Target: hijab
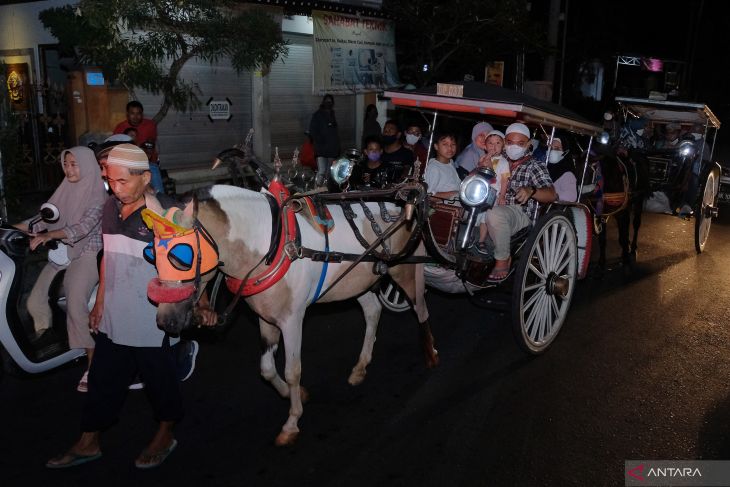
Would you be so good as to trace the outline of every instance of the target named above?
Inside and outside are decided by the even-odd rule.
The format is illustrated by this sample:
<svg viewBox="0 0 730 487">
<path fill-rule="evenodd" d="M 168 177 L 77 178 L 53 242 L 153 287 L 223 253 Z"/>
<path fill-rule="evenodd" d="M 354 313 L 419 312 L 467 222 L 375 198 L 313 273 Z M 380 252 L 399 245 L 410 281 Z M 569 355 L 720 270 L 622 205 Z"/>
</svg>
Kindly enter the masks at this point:
<svg viewBox="0 0 730 487">
<path fill-rule="evenodd" d="M 92 150 L 81 145 L 67 150 L 62 151 L 60 158 L 61 165 L 69 152 L 75 157 L 79 172 L 79 181 L 71 183 L 66 176 L 47 202 L 54 204 L 59 209 L 60 217 L 57 222 L 47 225 L 48 230 L 61 229 L 79 223 L 85 213 L 88 209 L 103 205 L 107 197 L 98 163 Z M 80 240 L 69 245 L 68 252 L 69 259 L 73 260 L 81 255 L 82 251 L 91 235 L 100 231 L 99 225 Z"/>
</svg>

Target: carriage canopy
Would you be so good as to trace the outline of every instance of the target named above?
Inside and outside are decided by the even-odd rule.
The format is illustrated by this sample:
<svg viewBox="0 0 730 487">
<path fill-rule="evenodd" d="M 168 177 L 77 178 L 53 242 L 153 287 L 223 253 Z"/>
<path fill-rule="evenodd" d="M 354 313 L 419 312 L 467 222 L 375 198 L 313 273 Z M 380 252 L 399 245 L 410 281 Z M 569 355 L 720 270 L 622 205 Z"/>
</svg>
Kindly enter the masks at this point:
<svg viewBox="0 0 730 487">
<path fill-rule="evenodd" d="M 414 109 L 425 112 L 455 112 L 469 114 L 482 114 L 491 118 L 502 119 L 505 124 L 520 121 L 529 125 L 544 124 L 585 135 L 595 136 L 603 132 L 601 127 L 562 106 L 504 88 L 479 82 L 472 81 L 443 84 L 418 90 L 390 89 L 383 93 L 397 107 Z"/>
<path fill-rule="evenodd" d="M 655 122 L 663 123 L 667 123 L 671 122 L 685 124 L 696 124 L 707 125 L 716 129 L 720 128 L 720 121 L 708 106 L 702 103 L 644 99 L 627 97 L 616 97 L 616 101 L 634 115 L 638 117 L 642 117 Z"/>
</svg>

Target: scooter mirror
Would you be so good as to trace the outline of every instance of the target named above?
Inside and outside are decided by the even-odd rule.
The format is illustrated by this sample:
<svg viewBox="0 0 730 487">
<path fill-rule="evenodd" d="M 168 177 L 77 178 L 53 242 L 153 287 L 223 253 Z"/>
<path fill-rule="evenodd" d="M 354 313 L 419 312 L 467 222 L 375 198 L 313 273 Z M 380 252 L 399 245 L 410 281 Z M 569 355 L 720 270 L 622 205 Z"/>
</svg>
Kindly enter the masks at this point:
<svg viewBox="0 0 730 487">
<path fill-rule="evenodd" d="M 54 223 L 58 221 L 60 217 L 60 213 L 58 208 L 54 205 L 50 203 L 44 203 L 40 209 L 40 215 L 42 220 L 47 223 Z"/>
</svg>

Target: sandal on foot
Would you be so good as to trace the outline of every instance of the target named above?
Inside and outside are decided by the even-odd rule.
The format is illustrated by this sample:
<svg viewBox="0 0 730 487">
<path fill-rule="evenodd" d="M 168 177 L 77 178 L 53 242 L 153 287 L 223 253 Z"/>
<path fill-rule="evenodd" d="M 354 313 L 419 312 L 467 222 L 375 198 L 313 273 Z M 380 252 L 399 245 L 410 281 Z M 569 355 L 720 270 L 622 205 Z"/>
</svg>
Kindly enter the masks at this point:
<svg viewBox="0 0 730 487">
<path fill-rule="evenodd" d="M 160 466 L 172 452 L 176 447 L 178 443 L 176 439 L 173 439 L 169 447 L 155 453 L 152 453 L 146 450 L 142 452 L 135 462 L 136 468 L 145 469 L 154 468 Z"/>
<path fill-rule="evenodd" d="M 70 451 L 66 453 L 53 458 L 47 462 L 45 466 L 50 469 L 61 469 L 73 467 L 96 460 L 102 457 L 101 451 L 91 455 L 83 455 Z"/>
<path fill-rule="evenodd" d="M 505 261 L 496 263 L 495 266 L 487 277 L 487 281 L 496 283 L 501 282 L 507 279 L 511 273 L 511 256 Z"/>
</svg>

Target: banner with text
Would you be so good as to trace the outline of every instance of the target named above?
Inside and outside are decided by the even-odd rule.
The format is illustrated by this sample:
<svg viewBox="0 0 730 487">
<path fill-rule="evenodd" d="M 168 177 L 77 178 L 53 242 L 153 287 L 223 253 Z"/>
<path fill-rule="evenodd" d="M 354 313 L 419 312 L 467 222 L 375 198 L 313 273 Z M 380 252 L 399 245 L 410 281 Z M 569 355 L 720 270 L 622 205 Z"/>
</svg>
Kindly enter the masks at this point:
<svg viewBox="0 0 730 487">
<path fill-rule="evenodd" d="M 337 94 L 350 94 L 376 91 L 399 85 L 395 52 L 395 29 L 392 21 L 318 11 L 312 11 L 314 41 L 313 46 L 313 63 L 314 67 L 313 94 L 322 95 L 326 93 Z"/>
</svg>

